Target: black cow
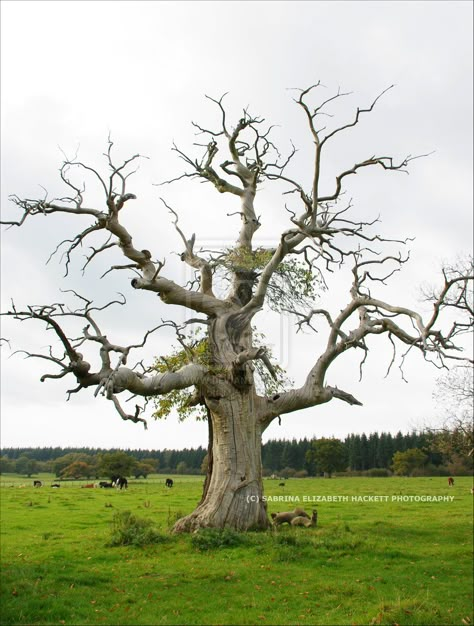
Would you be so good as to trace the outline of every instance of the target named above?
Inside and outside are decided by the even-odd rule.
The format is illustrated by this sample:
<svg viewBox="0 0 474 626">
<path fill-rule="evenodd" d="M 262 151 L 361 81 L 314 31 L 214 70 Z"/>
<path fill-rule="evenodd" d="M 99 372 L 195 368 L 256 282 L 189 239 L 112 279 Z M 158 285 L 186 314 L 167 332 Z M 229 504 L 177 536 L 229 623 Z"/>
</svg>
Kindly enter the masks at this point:
<svg viewBox="0 0 474 626">
<path fill-rule="evenodd" d="M 60 488 L 60 484 L 55 483 L 57 484 L 53 484 L 52 483 L 51 488 Z"/>
<path fill-rule="evenodd" d="M 112 488 L 113 486 L 112 482 L 102 481 L 100 482 L 99 483 L 99 487 L 102 488 Z"/>
<path fill-rule="evenodd" d="M 168 478 L 167 478 L 165 483 L 166 487 L 171 488 L 173 487 L 173 483 L 174 484 L 172 479 Z"/>
<path fill-rule="evenodd" d="M 128 482 L 126 478 L 124 477 L 118 477 L 113 481 L 113 485 L 117 488 L 122 489 L 124 488 L 127 489 L 128 487 Z"/>
<path fill-rule="evenodd" d="M 33 486 L 36 487 L 42 487 L 42 481 L 38 480 L 34 480 Z"/>
</svg>

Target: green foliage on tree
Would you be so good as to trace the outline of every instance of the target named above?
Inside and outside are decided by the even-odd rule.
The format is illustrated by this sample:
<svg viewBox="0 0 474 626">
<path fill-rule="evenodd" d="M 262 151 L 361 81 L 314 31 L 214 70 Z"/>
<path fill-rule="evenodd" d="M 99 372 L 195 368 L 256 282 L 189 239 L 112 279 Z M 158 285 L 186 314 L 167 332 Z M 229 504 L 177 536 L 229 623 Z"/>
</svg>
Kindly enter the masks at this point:
<svg viewBox="0 0 474 626">
<path fill-rule="evenodd" d="M 396 452 L 393 457 L 392 468 L 395 474 L 403 476 L 410 476 L 414 470 L 421 468 L 428 462 L 428 455 L 421 450 L 416 448 L 412 448 L 402 452 Z"/>
<path fill-rule="evenodd" d="M 181 346 L 173 349 L 168 355 L 157 357 L 152 369 L 158 374 L 175 371 L 192 362 L 211 367 L 208 344 L 199 329 L 190 333 L 187 339 L 180 334 Z M 158 419 L 166 418 L 174 408 L 180 422 L 188 417 L 193 416 L 197 419 L 204 419 L 208 416 L 205 407 L 200 403 L 193 402 L 193 393 L 186 389 L 176 389 L 163 396 L 154 397 L 155 411 L 152 416 Z"/>
<path fill-rule="evenodd" d="M 206 475 L 208 470 L 209 459 L 209 455 L 207 454 L 206 454 L 203 459 L 202 464 L 201 462 L 200 472 L 201 474 Z"/>
<path fill-rule="evenodd" d="M 314 463 L 318 472 L 322 472 L 330 477 L 336 471 L 341 471 L 346 467 L 347 459 L 346 448 L 341 440 L 334 438 L 322 438 L 314 441 L 311 447 L 307 453 L 307 460 Z"/>
<path fill-rule="evenodd" d="M 310 268 L 307 262 L 303 261 L 296 255 L 291 255 L 288 260 L 282 262 L 272 276 L 267 293 L 267 304 L 271 310 L 280 313 L 286 310 L 293 310 L 298 307 L 307 308 L 313 307 L 320 292 L 324 290 L 324 283 L 318 271 L 315 267 Z M 248 273 L 249 280 L 254 281 L 258 279 L 262 270 L 271 259 L 275 251 L 274 249 L 260 247 L 250 251 L 244 247 L 229 249 L 215 260 L 215 266 L 224 273 L 223 279 L 226 280 L 225 273 L 239 271 Z"/>
<path fill-rule="evenodd" d="M 188 470 L 188 468 L 185 462 L 183 461 L 181 461 L 177 464 L 176 469 L 177 473 L 180 474 L 186 474 Z"/>
<path fill-rule="evenodd" d="M 100 460 L 99 469 L 101 475 L 110 477 L 116 475 L 125 476 L 129 476 L 133 474 L 134 468 L 136 461 L 133 457 L 123 452 L 116 452 L 102 455 Z"/>
<path fill-rule="evenodd" d="M 146 478 L 151 474 L 156 472 L 156 464 L 151 462 L 136 462 L 134 466 L 132 471 L 133 475 L 137 479 L 141 477 Z"/>
<path fill-rule="evenodd" d="M 36 460 L 32 459 L 25 455 L 20 457 L 16 462 L 15 467 L 17 473 L 23 475 L 30 477 L 38 471 L 38 464 Z"/>
<path fill-rule="evenodd" d="M 95 456 L 87 453 L 79 452 L 70 452 L 55 459 L 55 460 L 52 466 L 54 472 L 57 477 L 62 477 L 66 468 L 76 463 L 82 463 L 88 466 L 90 472 L 87 477 L 97 476 L 97 466 L 98 458 Z"/>
<path fill-rule="evenodd" d="M 10 459 L 6 456 L 1 456 L 0 459 L 0 474 L 8 473 L 12 473 L 15 472 L 15 461 L 14 461 Z"/>
<path fill-rule="evenodd" d="M 75 461 L 67 466 L 62 470 L 60 474 L 62 478 L 72 478 L 77 479 L 86 478 L 90 478 L 95 476 L 95 468 L 91 464 L 81 461 Z"/>
<path fill-rule="evenodd" d="M 175 347 L 168 355 L 157 357 L 152 369 L 157 373 L 175 372 L 191 362 L 205 366 L 212 373 L 218 375 L 223 373 L 219 367 L 211 361 L 208 339 L 204 337 L 201 330 L 198 329 L 189 333 L 187 337 L 179 333 L 180 347 Z M 207 410 L 201 399 L 194 393 L 186 389 L 176 389 L 163 396 L 157 396 L 153 398 L 155 409 L 153 416 L 157 419 L 165 419 L 173 409 L 176 412 L 180 422 L 191 416 L 199 420 L 207 419 Z M 273 369 L 273 376 L 261 360 L 254 361 L 257 392 L 268 395 L 283 391 L 292 383 L 283 368 L 273 361 L 271 351 L 266 347 L 266 353 Z M 265 336 L 253 330 L 254 344 L 257 347 L 264 344 Z"/>
</svg>

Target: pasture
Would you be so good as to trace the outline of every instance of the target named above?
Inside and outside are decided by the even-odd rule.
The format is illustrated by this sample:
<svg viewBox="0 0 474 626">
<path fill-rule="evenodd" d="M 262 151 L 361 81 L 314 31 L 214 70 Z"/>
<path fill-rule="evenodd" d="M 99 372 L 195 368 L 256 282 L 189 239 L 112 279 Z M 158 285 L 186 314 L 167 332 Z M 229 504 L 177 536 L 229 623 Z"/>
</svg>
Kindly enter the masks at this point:
<svg viewBox="0 0 474 626">
<path fill-rule="evenodd" d="M 331 624 L 468 625 L 472 623 L 473 586 L 472 533 L 473 498 L 470 478 L 456 478 L 454 487 L 448 489 L 447 478 L 365 478 L 289 479 L 281 487 L 278 480 L 264 480 L 269 513 L 302 506 L 309 512 L 316 507 L 319 515 L 317 528 L 283 526 L 273 531 L 249 533 L 203 533 L 197 536 L 173 536 L 168 533 L 176 518 L 192 510 L 201 497 L 202 477 L 173 476 L 175 486 L 167 490 L 164 475 L 138 481 L 130 480 L 128 490 L 79 488 L 85 481 L 63 483 L 60 489 L 51 489 L 52 476 L 39 476 L 45 483 L 42 488 L 33 488 L 33 480 L 3 475 L 1 485 L 1 624 L 131 625 L 186 624 Z M 127 545 L 109 546 L 118 514 L 126 511 L 153 522 L 161 540 L 140 546 Z M 421 496 L 453 497 L 451 502 L 420 500 Z"/>
</svg>

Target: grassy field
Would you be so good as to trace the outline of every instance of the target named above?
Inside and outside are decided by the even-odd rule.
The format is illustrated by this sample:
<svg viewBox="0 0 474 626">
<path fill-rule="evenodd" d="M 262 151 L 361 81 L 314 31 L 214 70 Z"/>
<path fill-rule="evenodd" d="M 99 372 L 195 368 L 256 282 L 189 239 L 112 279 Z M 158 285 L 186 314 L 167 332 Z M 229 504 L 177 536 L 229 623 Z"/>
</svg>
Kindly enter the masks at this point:
<svg viewBox="0 0 474 626">
<path fill-rule="evenodd" d="M 63 484 L 60 489 L 50 489 L 50 475 L 41 489 L 33 489 L 32 480 L 3 475 L 1 485 L 1 624 L 109 624 L 113 625 L 198 624 L 356 624 L 443 625 L 472 623 L 473 586 L 472 533 L 473 497 L 470 493 L 471 478 L 456 478 L 456 485 L 448 490 L 446 478 L 376 478 L 290 479 L 283 488 L 275 480 L 265 480 L 269 512 L 304 506 L 308 512 L 317 507 L 319 517 L 317 528 L 280 527 L 277 531 L 254 533 L 203 533 L 196 536 L 171 536 L 169 530 L 176 518 L 192 510 L 200 497 L 202 477 L 176 476 L 173 489 L 165 489 L 163 476 L 130 483 L 128 491 L 81 489 L 80 482 Z M 161 533 L 153 535 L 156 542 L 138 547 L 130 545 L 110 547 L 118 514 L 128 511 L 152 522 Z M 421 496 L 451 496 L 453 501 L 420 501 Z M 368 496 L 382 497 L 378 502 Z"/>
</svg>

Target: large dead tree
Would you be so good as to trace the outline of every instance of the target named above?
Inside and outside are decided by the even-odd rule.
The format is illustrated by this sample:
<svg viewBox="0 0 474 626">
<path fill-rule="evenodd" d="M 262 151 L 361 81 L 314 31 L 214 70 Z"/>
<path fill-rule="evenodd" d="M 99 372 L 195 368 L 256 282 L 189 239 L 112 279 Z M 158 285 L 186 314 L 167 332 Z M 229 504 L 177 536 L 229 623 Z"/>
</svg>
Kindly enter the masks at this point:
<svg viewBox="0 0 474 626">
<path fill-rule="evenodd" d="M 290 172 L 296 148 L 282 158 L 264 121 L 246 111 L 232 127 L 222 99 L 209 99 L 216 108 L 218 129 L 212 130 L 193 124 L 202 141 L 191 149 L 200 151 L 198 158 L 174 145 L 174 150 L 186 164 L 186 171 L 166 184 L 187 178 L 210 183 L 219 193 L 234 195 L 241 224 L 232 250 L 213 252 L 195 250 L 195 234 L 187 238 L 179 225 L 177 212 L 169 206 L 170 215 L 183 246 L 181 260 L 195 270 L 196 281 L 183 286 L 167 277 L 163 262 L 158 262 L 161 240 L 150 236 L 149 249 L 137 248 L 121 216 L 136 198 L 128 186 L 138 155 L 116 164 L 111 140 L 106 155 L 108 171 L 106 175 L 76 159 L 66 159 L 59 172 L 69 195 L 55 200 L 12 197 L 13 203 L 23 212 L 19 220 L 2 222 L 20 227 L 27 218 L 60 214 L 90 218 L 89 226 L 62 244 L 68 268 L 73 253 L 93 235 L 105 234 L 102 244 L 91 248 L 86 265 L 110 248 L 117 248 L 127 260 L 125 265 L 112 265 L 109 271 L 126 269 L 134 272 L 133 289 L 158 294 L 163 305 L 179 305 L 191 311 L 190 324 L 200 324 L 205 330 L 199 341 L 189 342 L 183 329 L 172 321 L 159 324 L 133 345 L 115 345 L 97 322 L 97 313 L 114 303 L 99 307 L 74 291 L 82 304 L 74 310 L 57 303 L 11 309 L 4 313 L 19 320 L 37 320 L 54 332 L 61 349 L 39 354 L 25 353 L 53 363 L 59 371 L 45 374 L 42 379 L 70 376 L 78 383 L 69 394 L 91 387 L 113 402 L 122 419 L 146 423 L 139 404 L 133 414 L 127 413 L 118 397 L 125 392 L 144 399 L 174 397 L 184 389 L 189 406 L 202 406 L 209 421 L 210 445 L 209 470 L 200 506 L 176 523 L 175 531 L 191 531 L 200 527 L 265 528 L 268 524 L 262 484 L 261 435 L 274 420 L 286 414 L 337 400 L 353 405 L 362 404 L 351 392 L 326 383 L 327 372 L 336 359 L 348 352 L 360 353 L 362 363 L 368 354 L 367 339 L 374 335 L 386 335 L 395 353 L 397 345 L 403 348 L 402 360 L 410 350 L 420 350 L 427 360 L 465 359 L 456 342 L 472 323 L 472 307 L 469 303 L 468 281 L 472 280 L 472 269 L 446 272 L 440 290 L 432 294 L 432 313 L 427 320 L 415 310 L 378 298 L 374 291 L 405 264 L 409 255 L 399 252 L 407 242 L 385 238 L 375 230 L 378 221 L 358 220 L 351 203 L 342 204 L 345 179 L 374 166 L 390 172 L 404 172 L 413 157 L 368 156 L 338 174 L 329 190 L 320 188 L 321 164 L 327 142 L 358 124 L 374 108 L 382 93 L 367 108 L 359 108 L 348 122 L 329 131 L 317 128 L 330 103 L 346 94 L 339 92 L 315 105 L 313 99 L 320 92 L 318 84 L 297 92 L 296 103 L 303 113 L 314 145 L 311 181 L 296 180 Z M 265 370 L 269 379 L 277 379 L 279 374 L 262 342 L 255 339 L 254 324 L 268 301 L 293 314 L 297 328 L 316 328 L 326 335 L 324 349 L 317 355 L 302 387 L 264 393 L 256 387 L 256 372 Z M 288 224 L 271 249 L 261 250 L 253 242 L 260 223 L 254 202 L 261 183 L 283 185 L 281 211 L 288 214 Z M 153 367 L 127 363 L 131 352 L 143 347 L 152 334 L 171 324 L 176 330 L 181 352 Z M 348 265 L 353 269 L 345 306 L 335 312 L 324 307 L 324 292 L 317 309 L 306 297 L 316 285 L 325 285 L 332 271 Z M 71 178 L 74 168 L 90 173 L 103 193 L 103 206 L 89 207 L 85 199 L 85 189 Z M 64 323 L 70 317 L 84 321 L 82 336 L 69 338 Z M 440 318 L 446 307 L 459 314 L 447 331 L 440 330 Z M 94 370 L 83 354 L 92 344 L 98 348 L 101 366 Z M 217 297 L 216 281 L 228 280 L 227 296 Z M 125 299 L 114 302 L 126 306 Z"/>
</svg>

